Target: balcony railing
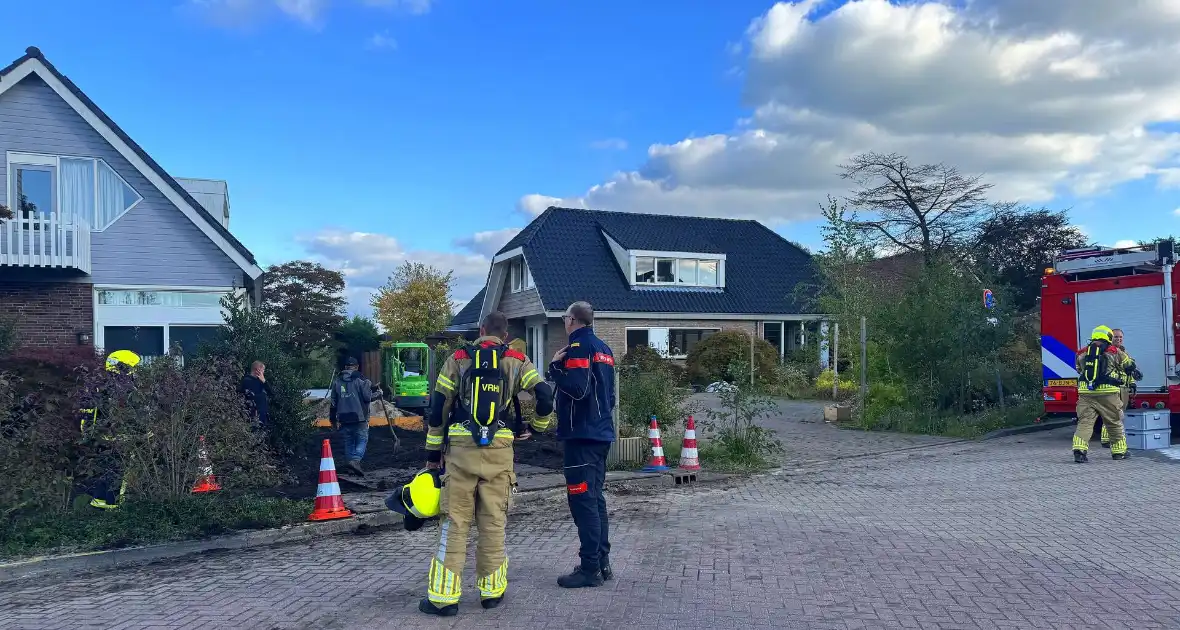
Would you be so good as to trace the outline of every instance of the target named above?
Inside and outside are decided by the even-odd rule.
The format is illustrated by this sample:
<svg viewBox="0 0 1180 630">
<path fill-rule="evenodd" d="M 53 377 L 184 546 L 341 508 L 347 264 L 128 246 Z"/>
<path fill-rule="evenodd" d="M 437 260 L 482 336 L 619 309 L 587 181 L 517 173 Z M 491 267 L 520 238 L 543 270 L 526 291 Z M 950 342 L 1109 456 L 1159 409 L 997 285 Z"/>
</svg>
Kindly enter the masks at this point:
<svg viewBox="0 0 1180 630">
<path fill-rule="evenodd" d="M 35 215 L 29 219 L 21 217 L 0 221 L 0 266 L 9 266 L 76 269 L 87 273 L 91 272 L 91 250 L 90 229 L 86 222 L 74 217 L 61 218 L 56 212 L 46 215 Z"/>
</svg>

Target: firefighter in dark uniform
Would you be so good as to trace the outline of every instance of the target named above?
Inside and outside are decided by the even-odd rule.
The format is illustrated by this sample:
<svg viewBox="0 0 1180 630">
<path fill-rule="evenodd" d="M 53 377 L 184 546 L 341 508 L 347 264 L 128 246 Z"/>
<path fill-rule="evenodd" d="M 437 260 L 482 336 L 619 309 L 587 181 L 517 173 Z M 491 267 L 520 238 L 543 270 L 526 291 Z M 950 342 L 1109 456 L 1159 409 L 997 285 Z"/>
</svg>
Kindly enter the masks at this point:
<svg viewBox="0 0 1180 630">
<path fill-rule="evenodd" d="M 81 410 L 82 417 L 80 427 L 83 443 L 92 448 L 98 461 L 99 472 L 92 478 L 81 481 L 81 490 L 92 497 L 90 506 L 101 509 L 113 509 L 119 507 L 125 494 L 127 484 L 125 476 L 119 464 L 119 457 L 116 450 L 119 436 L 117 432 L 113 434 L 103 432 L 104 428 L 99 426 L 100 410 L 96 404 L 95 408 Z M 135 353 L 127 350 L 117 350 L 108 355 L 105 365 L 106 370 L 122 377 L 129 378 L 142 359 Z"/>
<path fill-rule="evenodd" d="M 530 391 L 536 400 L 537 418 L 532 422 L 534 430 L 547 431 L 553 404 L 552 391 L 526 356 L 505 346 L 502 340 L 507 335 L 507 320 L 501 312 L 491 312 L 481 323 L 480 336 L 472 346 L 460 349 L 447 359 L 437 375 L 429 413 L 426 443 L 428 469 L 440 469 L 445 454 L 445 468 L 442 476 L 440 541 L 429 567 L 427 597 L 419 602 L 419 611 L 432 615 L 451 616 L 457 614 L 469 530 L 473 523 L 477 526 L 476 572 L 481 604 L 486 610 L 499 606 L 507 589 L 507 558 L 505 552 L 505 529 L 515 477 L 513 444 L 515 436 L 510 424 L 510 401 L 521 391 Z"/>
<path fill-rule="evenodd" d="M 613 351 L 593 332 L 593 309 L 587 302 L 575 302 L 564 312 L 563 319 L 570 343 L 555 354 L 547 372 L 557 388 L 555 405 L 558 417 L 558 439 L 564 443 L 564 470 L 569 508 L 578 530 L 580 563 L 571 574 L 560 577 L 557 584 L 564 588 L 596 587 L 613 577 L 609 559 L 610 548 L 607 509 L 604 494 L 607 455 L 615 436 L 613 410 L 615 394 Z"/>
</svg>

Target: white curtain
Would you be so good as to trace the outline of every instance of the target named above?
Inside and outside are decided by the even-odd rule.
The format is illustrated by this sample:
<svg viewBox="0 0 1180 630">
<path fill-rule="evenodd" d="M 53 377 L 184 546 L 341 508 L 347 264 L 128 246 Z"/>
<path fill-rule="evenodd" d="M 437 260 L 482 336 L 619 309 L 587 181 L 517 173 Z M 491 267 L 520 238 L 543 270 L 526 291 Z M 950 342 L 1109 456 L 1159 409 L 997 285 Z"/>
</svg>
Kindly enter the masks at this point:
<svg viewBox="0 0 1180 630">
<path fill-rule="evenodd" d="M 60 203 L 61 219 L 63 223 L 74 221 L 81 219 L 87 225 L 93 224 L 95 198 L 94 193 L 94 169 L 95 161 L 87 159 L 60 158 L 60 182 L 61 192 Z"/>
<path fill-rule="evenodd" d="M 101 161 L 98 165 L 98 207 L 96 229 L 103 229 L 112 223 L 128 206 L 128 201 L 125 194 L 126 186 L 110 167 Z"/>
</svg>

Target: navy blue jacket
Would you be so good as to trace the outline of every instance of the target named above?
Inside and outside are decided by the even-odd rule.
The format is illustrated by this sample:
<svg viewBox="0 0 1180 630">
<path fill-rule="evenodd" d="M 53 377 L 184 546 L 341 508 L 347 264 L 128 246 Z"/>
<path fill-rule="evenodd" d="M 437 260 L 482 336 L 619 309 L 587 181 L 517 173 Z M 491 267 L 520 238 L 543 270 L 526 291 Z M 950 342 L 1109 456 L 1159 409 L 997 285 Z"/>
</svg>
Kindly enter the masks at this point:
<svg viewBox="0 0 1180 630">
<path fill-rule="evenodd" d="M 563 361 L 551 363 L 548 371 L 549 379 L 555 383 L 557 388 L 555 406 L 558 422 L 557 436 L 559 440 L 580 439 L 613 442 L 615 438 L 613 419 L 614 391 L 614 360 L 612 350 L 595 335 L 591 327 L 585 327 L 574 331 L 570 336 Z"/>
</svg>

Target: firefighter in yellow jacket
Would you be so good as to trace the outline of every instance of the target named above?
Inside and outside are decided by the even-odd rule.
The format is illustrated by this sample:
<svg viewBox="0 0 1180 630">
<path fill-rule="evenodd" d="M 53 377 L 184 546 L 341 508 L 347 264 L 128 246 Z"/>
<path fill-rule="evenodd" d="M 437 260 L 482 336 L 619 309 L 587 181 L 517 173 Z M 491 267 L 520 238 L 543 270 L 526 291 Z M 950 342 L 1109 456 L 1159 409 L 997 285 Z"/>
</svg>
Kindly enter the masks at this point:
<svg viewBox="0 0 1180 630">
<path fill-rule="evenodd" d="M 1136 381 L 1142 379 L 1142 374 L 1137 368 L 1133 359 L 1126 351 L 1124 344 L 1124 332 L 1117 328 L 1112 330 L 1113 345 L 1128 356 L 1131 361 L 1130 365 L 1124 371 L 1124 383 L 1120 390 L 1120 418 L 1125 419 L 1125 410 L 1129 407 L 1130 401 L 1136 390 Z M 1100 437 L 1101 444 L 1105 448 L 1109 448 L 1110 444 L 1108 424 L 1103 420 Z"/>
<path fill-rule="evenodd" d="M 1093 331 L 1084 353 L 1077 358 L 1078 384 L 1077 425 L 1072 444 L 1075 463 L 1087 463 L 1088 445 L 1099 414 L 1109 426 L 1112 458 L 1124 460 L 1127 456 L 1127 445 L 1122 422 L 1122 411 L 1120 407 L 1122 399 L 1120 388 L 1124 385 L 1126 371 L 1134 367 L 1130 358 L 1113 344 L 1113 335 L 1110 327 L 1098 326 Z"/>
<path fill-rule="evenodd" d="M 553 403 L 552 390 L 525 355 L 504 345 L 508 322 L 501 312 L 491 312 L 481 323 L 480 336 L 473 345 L 457 350 L 440 369 L 431 401 L 426 442 L 428 468 L 440 468 L 445 449 L 439 548 L 430 563 L 427 596 L 419 603 L 420 612 L 447 617 L 457 614 L 468 535 L 473 520 L 478 530 L 476 561 L 477 583 L 482 607 L 489 609 L 499 606 L 507 589 L 507 562 L 504 539 L 512 486 L 515 482 L 513 449 L 514 435 L 510 425 L 511 401 L 519 391 L 530 391 L 536 401 L 536 419 L 531 423 L 536 431 L 548 430 Z"/>
<path fill-rule="evenodd" d="M 91 443 L 99 463 L 100 470 L 94 478 L 81 481 L 83 491 L 92 497 L 90 506 L 101 509 L 113 509 L 119 507 L 126 492 L 127 482 L 124 471 L 121 470 L 115 450 L 118 440 L 118 434 L 97 436 L 100 412 L 97 406 L 92 408 L 81 410 L 82 416 L 80 427 L 83 441 Z M 128 350 L 118 350 L 109 354 L 105 362 L 106 370 L 115 374 L 131 375 L 141 360 L 137 354 Z"/>
</svg>

